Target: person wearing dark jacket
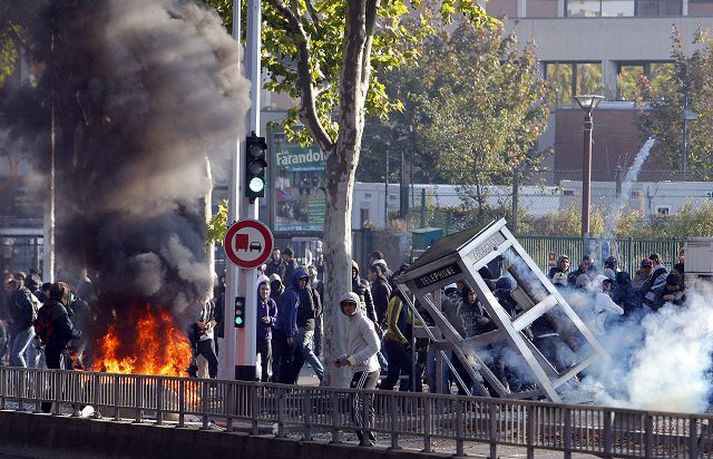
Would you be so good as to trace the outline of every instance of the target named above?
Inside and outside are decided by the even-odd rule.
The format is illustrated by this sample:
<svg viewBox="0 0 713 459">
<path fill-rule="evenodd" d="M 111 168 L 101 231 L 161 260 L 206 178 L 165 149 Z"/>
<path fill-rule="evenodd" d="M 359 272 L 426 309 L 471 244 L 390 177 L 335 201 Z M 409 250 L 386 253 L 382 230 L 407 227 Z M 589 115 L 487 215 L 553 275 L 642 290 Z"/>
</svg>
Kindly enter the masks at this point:
<svg viewBox="0 0 713 459">
<path fill-rule="evenodd" d="M 298 281 L 298 287 L 299 303 L 296 315 L 297 334 L 294 343 L 294 351 L 292 367 L 291 383 L 296 384 L 298 380 L 300 372 L 305 362 L 310 365 L 321 382 L 324 375 L 324 368 L 321 362 L 314 352 L 314 336 L 317 318 L 321 315 L 321 301 L 319 296 L 310 284 L 310 278 L 308 273 L 303 268 L 299 268 L 295 271 Z"/>
<path fill-rule="evenodd" d="M 270 290 L 270 295 L 273 300 L 276 304 L 279 304 L 279 299 L 286 287 L 283 285 L 281 276 L 277 274 L 273 274 L 269 276 L 270 286 L 271 292 Z"/>
<path fill-rule="evenodd" d="M 70 318 L 66 307 L 70 299 L 71 288 L 61 281 L 52 285 L 50 292 L 50 300 L 39 310 L 36 324 L 38 334 L 45 348 L 46 366 L 51 369 L 59 369 L 64 362 L 65 369 L 70 362 L 66 357 L 62 363 L 62 358 L 66 352 L 71 341 L 82 338 L 82 332 L 77 330 Z"/>
<path fill-rule="evenodd" d="M 643 300 L 642 305 L 654 310 L 654 303 L 656 296 L 655 290 L 659 289 L 665 285 L 668 272 L 662 262 L 660 255 L 656 253 L 649 255 L 649 260 L 651 260 L 653 264 L 653 271 L 651 277 L 642 287 Z"/>
<path fill-rule="evenodd" d="M 270 296 L 270 286 L 268 282 L 261 282 L 258 287 L 256 337 L 257 341 L 256 346 L 257 353 L 260 357 L 261 365 L 261 381 L 266 382 L 272 380 L 272 348 L 271 344 L 272 338 L 272 330 L 275 325 L 277 317 L 277 306 Z"/>
<path fill-rule="evenodd" d="M 388 370 L 387 377 L 381 382 L 381 389 L 389 390 L 393 389 L 401 374 L 408 375 L 408 384 L 401 381 L 399 391 L 413 391 L 415 387 L 420 388 L 420 384 L 414 386 L 412 366 L 411 344 L 411 328 L 413 321 L 411 312 L 402 297 L 401 291 L 397 290 L 391 298 L 386 313 L 386 324 L 387 330 L 383 342 L 384 350 L 388 358 Z"/>
<path fill-rule="evenodd" d="M 571 285 L 575 286 L 578 280 L 582 274 L 586 274 L 589 276 L 590 280 L 594 278 L 598 270 L 593 262 L 592 258 L 588 255 L 583 255 L 582 261 L 577 270 L 573 272 L 568 276 L 568 280 Z"/>
<path fill-rule="evenodd" d="M 364 279 L 360 278 L 359 267 L 356 261 L 352 261 L 352 291 L 358 295 L 361 301 L 360 307 L 362 308 L 363 315 L 374 323 L 377 334 L 381 335 L 382 333 L 368 282 Z"/>
<path fill-rule="evenodd" d="M 300 303 L 300 297 L 299 293 L 300 285 L 300 274 L 305 274 L 300 270 L 293 272 L 289 287 L 281 294 L 277 303 L 278 307 L 277 319 L 273 331 L 272 349 L 273 353 L 273 378 L 276 382 L 285 383 L 290 383 L 294 350 L 294 342 L 297 331 L 296 318 Z"/>
<path fill-rule="evenodd" d="M 556 265 L 549 269 L 548 279 L 553 279 L 555 274 L 560 273 L 568 274 L 570 267 L 570 258 L 566 255 L 561 255 L 557 260 Z"/>
<path fill-rule="evenodd" d="M 677 306 L 681 305 L 687 300 L 682 286 L 681 277 L 676 273 L 671 273 L 666 277 L 665 284 L 653 290 L 654 300 L 651 307 L 653 311 L 657 311 L 662 308 L 665 304 L 670 303 Z"/>
<path fill-rule="evenodd" d="M 269 277 L 276 274 L 282 278 L 284 275 L 285 268 L 285 264 L 281 257 L 280 249 L 277 248 L 272 251 L 271 259 L 268 261 L 266 270 L 265 275 Z"/>
<path fill-rule="evenodd" d="M 372 284 L 370 289 L 373 300 L 377 318 L 379 324 L 384 324 L 386 320 L 386 311 L 389 306 L 389 299 L 391 295 L 391 289 L 388 278 L 385 275 L 380 265 L 376 264 L 369 267 L 368 281 Z"/>
<path fill-rule="evenodd" d="M 284 281 L 285 285 L 291 281 L 293 273 L 299 266 L 294 258 L 294 253 L 292 249 L 288 247 L 283 251 L 282 255 L 284 263 L 284 270 L 281 276 Z"/>
<path fill-rule="evenodd" d="M 26 368 L 28 367 L 28 360 L 32 360 L 31 348 L 35 333 L 33 325 L 36 318 L 39 301 L 24 284 L 22 279 L 17 277 L 6 284 L 6 290 L 10 295 L 9 307 L 10 317 L 10 334 L 12 341 L 9 362 L 11 366 L 16 366 Z"/>
</svg>

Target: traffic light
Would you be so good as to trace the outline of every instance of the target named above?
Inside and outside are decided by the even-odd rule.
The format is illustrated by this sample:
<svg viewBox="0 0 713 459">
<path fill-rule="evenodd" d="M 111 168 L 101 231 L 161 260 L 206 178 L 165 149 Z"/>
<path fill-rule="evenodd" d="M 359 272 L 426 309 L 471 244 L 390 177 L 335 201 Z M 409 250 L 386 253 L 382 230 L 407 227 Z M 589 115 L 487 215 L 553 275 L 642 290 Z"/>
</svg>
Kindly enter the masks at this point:
<svg viewBox="0 0 713 459">
<path fill-rule="evenodd" d="M 235 304 L 234 328 L 244 328 L 245 324 L 245 297 L 236 297 Z"/>
<path fill-rule="evenodd" d="M 265 138 L 256 136 L 255 131 L 246 139 L 246 148 L 245 193 L 245 197 L 250 198 L 251 201 L 257 198 L 261 198 L 265 196 L 267 162 L 266 160 L 267 146 Z"/>
</svg>

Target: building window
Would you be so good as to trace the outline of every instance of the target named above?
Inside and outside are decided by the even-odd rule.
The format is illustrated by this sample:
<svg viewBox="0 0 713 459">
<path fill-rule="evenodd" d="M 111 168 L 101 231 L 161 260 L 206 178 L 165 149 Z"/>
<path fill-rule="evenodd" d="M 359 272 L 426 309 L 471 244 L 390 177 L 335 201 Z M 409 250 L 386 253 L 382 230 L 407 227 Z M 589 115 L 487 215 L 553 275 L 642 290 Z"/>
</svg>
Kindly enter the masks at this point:
<svg viewBox="0 0 713 459">
<path fill-rule="evenodd" d="M 526 17 L 555 17 L 562 16 L 562 14 L 558 8 L 558 0 L 526 0 Z"/>
<path fill-rule="evenodd" d="M 713 0 L 688 0 L 688 16 L 713 16 Z"/>
<path fill-rule="evenodd" d="M 573 95 L 584 94 L 596 94 L 601 92 L 601 84 L 602 80 L 601 67 L 600 63 L 551 62 L 550 62 L 545 64 L 545 78 L 554 84 L 556 92 L 556 104 L 558 107 L 563 106 L 572 106 L 574 102 Z"/>
<path fill-rule="evenodd" d="M 618 17 L 645 16 L 682 16 L 682 0 L 565 0 L 565 12 L 567 16 L 592 17 Z M 702 7 L 701 11 L 707 11 L 709 7 Z M 713 2 L 713 0 L 703 0 L 707 2 Z"/>
<path fill-rule="evenodd" d="M 617 66 L 617 100 L 633 101 L 635 97 L 639 80 L 642 76 L 646 76 L 649 80 L 654 90 L 658 89 L 669 82 L 674 70 L 673 64 L 669 62 L 620 62 Z"/>
</svg>

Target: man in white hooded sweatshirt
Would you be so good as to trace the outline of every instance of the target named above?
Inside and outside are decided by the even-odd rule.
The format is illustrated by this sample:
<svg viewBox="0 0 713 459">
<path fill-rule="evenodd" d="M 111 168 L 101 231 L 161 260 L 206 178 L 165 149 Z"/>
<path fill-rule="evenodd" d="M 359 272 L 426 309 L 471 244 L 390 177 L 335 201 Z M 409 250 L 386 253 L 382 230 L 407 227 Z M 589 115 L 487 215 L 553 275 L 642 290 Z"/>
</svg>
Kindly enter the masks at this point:
<svg viewBox="0 0 713 459">
<path fill-rule="evenodd" d="M 338 368 L 345 365 L 350 366 L 353 376 L 350 387 L 356 389 L 364 389 L 371 390 L 375 389 L 379 378 L 380 365 L 378 361 L 377 354 L 380 349 L 380 340 L 375 330 L 373 322 L 362 315 L 359 305 L 359 296 L 353 292 L 348 292 L 343 295 L 340 301 L 340 307 L 342 311 L 348 318 L 348 337 L 347 352 L 333 363 Z M 369 424 L 374 425 L 375 411 L 373 403 L 373 395 L 355 395 L 352 401 L 352 418 L 355 424 L 359 428 L 357 432 L 361 445 L 374 445 L 376 441 L 374 434 L 362 427 L 362 419 L 364 410 L 363 402 L 368 403 Z"/>
</svg>

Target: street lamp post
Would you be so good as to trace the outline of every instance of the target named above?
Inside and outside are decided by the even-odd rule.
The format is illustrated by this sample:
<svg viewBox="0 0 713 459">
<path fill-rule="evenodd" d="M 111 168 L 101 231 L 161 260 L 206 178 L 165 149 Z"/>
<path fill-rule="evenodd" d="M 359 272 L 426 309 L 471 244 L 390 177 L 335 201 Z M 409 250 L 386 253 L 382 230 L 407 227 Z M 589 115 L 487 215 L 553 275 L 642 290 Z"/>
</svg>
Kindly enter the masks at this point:
<svg viewBox="0 0 713 459">
<path fill-rule="evenodd" d="M 684 101 L 682 115 L 682 170 L 684 179 L 687 178 L 688 160 L 687 121 L 695 121 L 697 117 L 696 113 L 689 109 L 688 104 L 688 97 L 684 95 Z"/>
<path fill-rule="evenodd" d="M 591 178 L 592 156 L 592 129 L 593 125 L 592 118 L 592 112 L 605 97 L 598 95 L 579 95 L 574 97 L 579 105 L 585 112 L 584 126 L 583 161 L 582 201 L 582 217 L 581 221 L 582 225 L 582 236 L 586 238 L 589 237 L 590 231 L 591 195 Z"/>
</svg>

